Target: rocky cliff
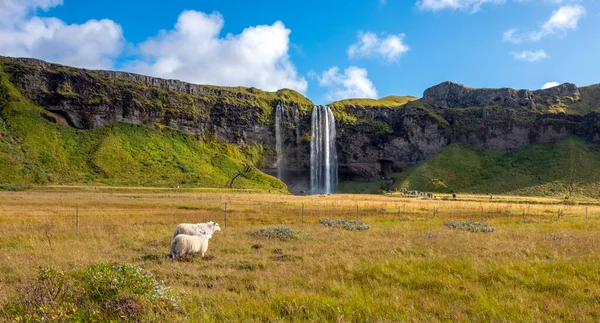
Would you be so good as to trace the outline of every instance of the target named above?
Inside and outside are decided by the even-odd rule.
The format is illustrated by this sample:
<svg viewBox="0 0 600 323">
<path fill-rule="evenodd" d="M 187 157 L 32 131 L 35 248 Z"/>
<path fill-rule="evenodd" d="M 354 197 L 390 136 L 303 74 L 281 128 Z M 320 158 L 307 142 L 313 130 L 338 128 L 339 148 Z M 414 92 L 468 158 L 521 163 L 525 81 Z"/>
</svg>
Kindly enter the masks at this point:
<svg viewBox="0 0 600 323">
<path fill-rule="evenodd" d="M 387 176 L 435 155 L 452 143 L 468 143 L 477 148 L 507 151 L 515 151 L 532 144 L 547 144 L 556 142 L 570 135 L 574 135 L 584 138 L 589 142 L 600 143 L 600 86 L 596 85 L 580 88 L 572 84 L 564 84 L 553 88 L 535 91 L 506 89 L 473 89 L 454 83 L 446 82 L 426 90 L 422 99 L 394 107 L 381 107 L 377 101 L 363 102 L 361 106 L 349 104 L 344 106 L 336 105 L 340 122 L 339 127 L 338 149 L 341 163 L 340 172 L 343 177 L 361 180 L 371 180 Z"/>
<path fill-rule="evenodd" d="M 600 142 L 600 85 L 581 88 L 568 84 L 545 90 L 473 89 L 454 83 L 446 82 L 426 90 L 422 99 L 403 97 L 392 97 L 385 100 L 346 100 L 332 105 L 338 128 L 337 146 L 341 179 L 370 181 L 396 173 L 437 154 L 450 144 L 458 142 L 469 143 L 476 147 L 509 151 L 520 149 L 533 143 L 551 143 L 574 133 L 590 142 Z M 193 133 L 197 138 L 214 139 L 240 147 L 261 146 L 262 155 L 258 167 L 274 175 L 275 151 L 274 109 L 279 102 L 284 106 L 283 148 L 284 152 L 284 180 L 295 190 L 306 189 L 310 165 L 310 115 L 313 103 L 300 94 L 290 90 L 267 92 L 252 88 L 197 85 L 122 72 L 94 71 L 67 67 L 32 59 L 1 58 L 2 68 L 22 95 L 54 115 L 53 120 L 74 128 L 93 129 L 117 123 L 140 124 L 151 127 L 164 126 Z"/>
</svg>

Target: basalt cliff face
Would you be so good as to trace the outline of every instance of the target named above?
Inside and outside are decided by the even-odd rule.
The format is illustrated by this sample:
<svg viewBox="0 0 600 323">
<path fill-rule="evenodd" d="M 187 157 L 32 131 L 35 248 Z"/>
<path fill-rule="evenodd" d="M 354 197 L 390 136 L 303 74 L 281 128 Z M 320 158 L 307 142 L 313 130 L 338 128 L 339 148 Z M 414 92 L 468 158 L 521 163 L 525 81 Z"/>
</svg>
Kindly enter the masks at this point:
<svg viewBox="0 0 600 323">
<path fill-rule="evenodd" d="M 267 92 L 252 88 L 197 85 L 121 72 L 93 71 L 62 66 L 31 59 L 1 58 L 2 69 L 22 95 L 53 114 L 52 121 L 71 127 L 83 129 L 99 128 L 119 122 L 151 126 L 166 126 L 195 134 L 197 138 L 213 139 L 243 147 L 254 145 L 261 146 L 264 157 L 258 167 L 271 174 L 275 174 L 275 106 L 283 104 L 283 179 L 293 191 L 306 190 L 310 171 L 310 114 L 314 104 L 300 94 L 290 90 Z M 450 144 L 463 141 L 479 148 L 512 151 L 534 143 L 551 143 L 571 135 L 577 135 L 591 142 L 600 143 L 600 85 L 579 88 L 572 84 L 564 84 L 554 88 L 536 91 L 505 89 L 473 89 L 454 83 L 446 82 L 426 90 L 422 99 L 401 104 L 386 106 L 375 101 L 358 104 L 339 104 L 332 107 L 337 123 L 337 144 L 340 179 L 370 181 L 396 173 L 437 154 Z"/>
</svg>

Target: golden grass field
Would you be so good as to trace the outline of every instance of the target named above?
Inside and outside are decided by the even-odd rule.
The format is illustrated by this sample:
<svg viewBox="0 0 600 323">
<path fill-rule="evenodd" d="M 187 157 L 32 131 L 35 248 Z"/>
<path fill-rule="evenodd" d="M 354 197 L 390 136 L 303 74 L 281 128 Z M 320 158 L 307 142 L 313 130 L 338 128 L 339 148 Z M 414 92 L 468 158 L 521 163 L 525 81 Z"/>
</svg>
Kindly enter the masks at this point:
<svg viewBox="0 0 600 323">
<path fill-rule="evenodd" d="M 458 200 L 424 199 L 394 195 L 346 195 L 312 196 L 273 195 L 246 191 L 71 187 L 46 187 L 26 192 L 0 192 L 0 306 L 18 295 L 19 290 L 35 277 L 39 267 L 51 265 L 66 270 L 101 262 L 131 263 L 141 266 L 178 291 L 186 291 L 182 309 L 156 321 L 183 322 L 253 321 L 340 322 L 454 321 L 600 321 L 600 205 L 598 200 L 586 200 L 579 204 L 564 205 L 560 199 L 519 197 L 458 196 Z M 219 221 L 223 231 L 213 234 L 205 260 L 197 256 L 187 262 L 165 259 L 174 227 L 181 222 L 204 222 L 209 220 Z M 248 231 L 285 224 L 302 233 L 297 240 L 285 241 L 252 237 Z M 323 227 L 317 223 L 320 218 L 355 218 L 357 205 L 360 220 L 372 225 L 369 231 L 359 232 Z M 448 220 L 482 219 L 496 228 L 494 233 L 475 233 L 448 229 L 443 223 Z M 76 208 L 79 212 L 79 236 L 75 230 Z M 227 228 L 225 228 L 223 209 L 227 202 Z M 301 210 L 304 203 L 305 212 L 303 224 Z M 261 243 L 260 250 L 250 247 Z"/>
</svg>

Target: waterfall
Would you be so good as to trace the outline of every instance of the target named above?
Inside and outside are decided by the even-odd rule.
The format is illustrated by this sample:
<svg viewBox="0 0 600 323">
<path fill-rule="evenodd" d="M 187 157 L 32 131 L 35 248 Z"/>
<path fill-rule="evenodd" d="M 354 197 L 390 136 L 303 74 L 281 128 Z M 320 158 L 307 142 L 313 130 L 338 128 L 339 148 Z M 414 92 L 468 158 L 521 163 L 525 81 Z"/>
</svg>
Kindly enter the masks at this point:
<svg viewBox="0 0 600 323">
<path fill-rule="evenodd" d="M 301 143 L 300 140 L 300 116 L 298 107 L 296 107 L 295 110 L 295 117 L 294 117 L 296 136 L 296 144 L 297 150 Z"/>
<path fill-rule="evenodd" d="M 276 151 L 277 159 L 276 164 L 277 172 L 277 176 L 280 180 L 282 177 L 282 167 L 281 162 L 283 159 L 283 133 L 282 135 L 283 127 L 283 106 L 279 102 L 276 108 L 275 122 L 276 142 Z"/>
<path fill-rule="evenodd" d="M 336 146 L 335 147 L 336 137 L 335 119 L 330 108 L 325 106 L 317 106 L 313 108 L 311 123 L 312 132 L 311 145 L 311 169 L 310 188 L 312 194 L 327 194 L 332 193 L 338 182 L 337 176 L 338 170 Z"/>
</svg>

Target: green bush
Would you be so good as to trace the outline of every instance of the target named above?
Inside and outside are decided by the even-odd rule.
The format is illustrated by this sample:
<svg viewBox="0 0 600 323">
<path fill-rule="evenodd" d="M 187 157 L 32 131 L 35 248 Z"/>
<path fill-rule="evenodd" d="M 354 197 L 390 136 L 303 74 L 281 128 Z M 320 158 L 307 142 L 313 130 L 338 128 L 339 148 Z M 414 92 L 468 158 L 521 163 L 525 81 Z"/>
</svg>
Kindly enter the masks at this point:
<svg viewBox="0 0 600 323">
<path fill-rule="evenodd" d="M 12 184 L 0 185 L 0 190 L 17 192 L 18 191 L 25 191 L 31 189 L 33 186 L 30 184 L 26 184 L 14 183 L 16 184 Z"/>
<path fill-rule="evenodd" d="M 164 317 L 168 312 L 177 310 L 180 294 L 174 292 L 168 287 L 156 280 L 152 274 L 145 271 L 139 266 L 124 264 L 103 263 L 89 266 L 83 269 L 69 272 L 60 271 L 53 267 L 45 267 L 40 269 L 38 278 L 21 290 L 19 297 L 12 299 L 3 307 L 4 319 L 20 322 L 32 322 L 49 321 L 53 322 L 84 321 L 136 320 L 143 321 L 150 317 Z"/>
</svg>

